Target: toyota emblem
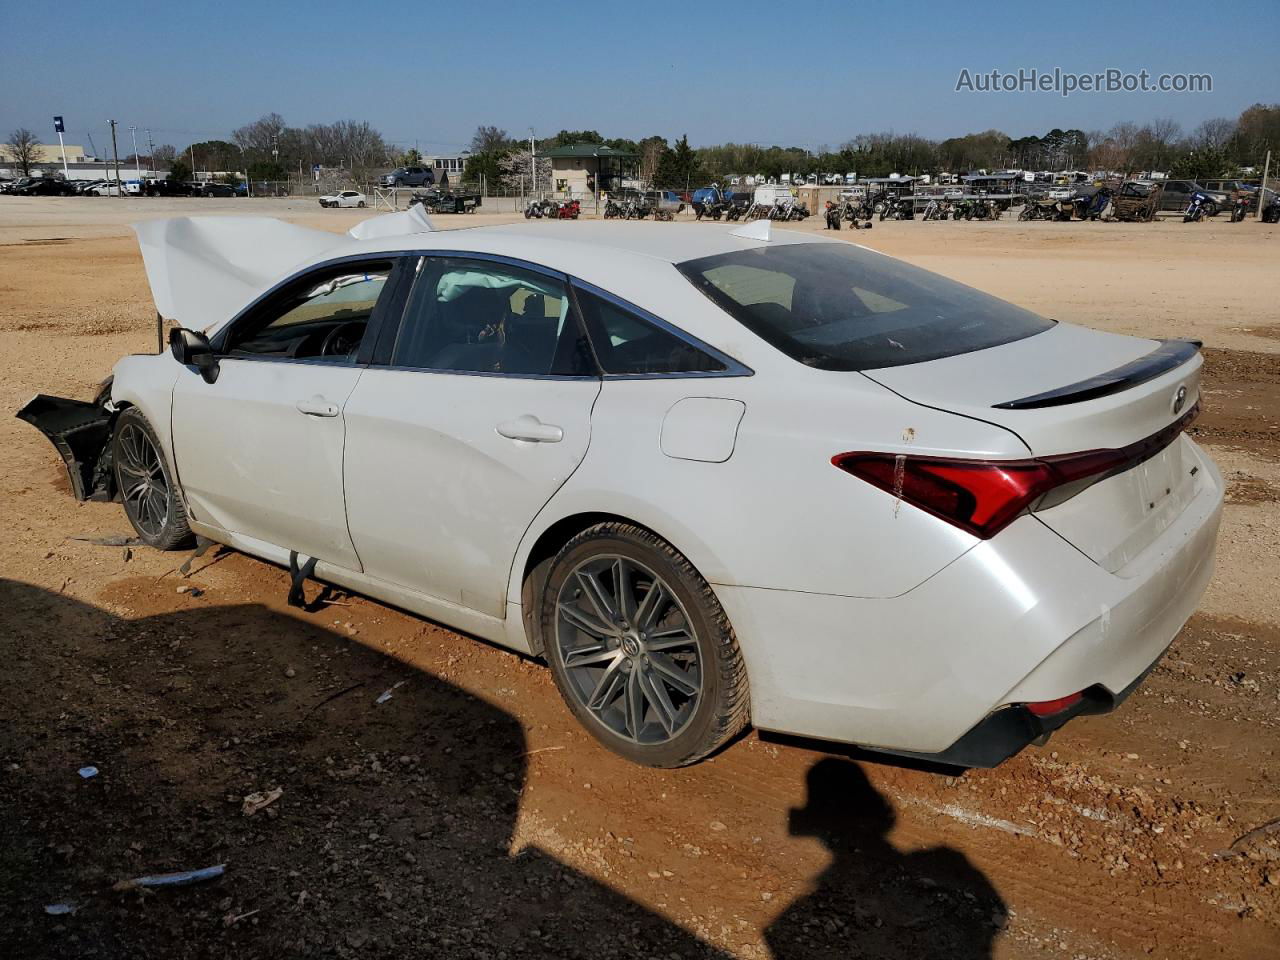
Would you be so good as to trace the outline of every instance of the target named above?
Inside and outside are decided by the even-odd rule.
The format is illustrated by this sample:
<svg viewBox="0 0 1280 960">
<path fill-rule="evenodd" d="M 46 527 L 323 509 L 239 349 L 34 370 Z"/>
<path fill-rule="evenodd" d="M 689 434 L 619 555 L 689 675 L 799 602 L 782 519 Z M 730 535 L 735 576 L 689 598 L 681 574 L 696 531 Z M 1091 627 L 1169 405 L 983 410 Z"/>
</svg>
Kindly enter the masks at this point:
<svg viewBox="0 0 1280 960">
<path fill-rule="evenodd" d="M 1172 412 L 1176 415 L 1182 410 L 1185 404 L 1187 396 L 1187 389 L 1184 385 L 1180 385 L 1177 389 L 1174 396 L 1172 404 Z"/>
</svg>

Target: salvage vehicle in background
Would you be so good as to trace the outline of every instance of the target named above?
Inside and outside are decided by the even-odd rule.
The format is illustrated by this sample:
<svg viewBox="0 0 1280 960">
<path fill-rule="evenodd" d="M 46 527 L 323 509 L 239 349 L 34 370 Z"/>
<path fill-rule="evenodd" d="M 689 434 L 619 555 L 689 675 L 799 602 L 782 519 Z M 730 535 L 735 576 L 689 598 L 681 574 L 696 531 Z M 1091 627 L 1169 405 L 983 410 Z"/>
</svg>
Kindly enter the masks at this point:
<svg viewBox="0 0 1280 960">
<path fill-rule="evenodd" d="M 352 207 L 365 208 L 367 201 L 365 195 L 355 190 L 343 190 L 332 194 L 322 196 L 317 200 L 322 207 Z"/>
<path fill-rule="evenodd" d="M 135 225 L 159 315 L 177 324 L 166 352 L 122 358 L 95 402 L 38 396 L 18 413 L 55 442 L 79 499 L 119 500 L 138 537 L 158 549 L 180 549 L 202 536 L 291 569 L 290 603 L 303 605 L 308 578 L 352 589 L 546 661 L 569 710 L 606 746 L 639 763 L 668 767 L 698 761 L 752 725 L 957 765 L 995 765 L 1080 714 L 1110 711 L 1138 686 L 1194 610 L 1210 578 L 1224 492 L 1218 469 L 1184 431 L 1199 411 L 1202 361 L 1195 342 L 1145 340 L 1056 322 L 867 248 L 752 222 L 738 228 L 647 223 L 524 224 L 435 232 L 420 208 L 363 221 L 345 237 L 264 218 L 178 218 Z"/>
<path fill-rule="evenodd" d="M 397 168 L 379 179 L 379 186 L 386 187 L 401 187 L 408 186 L 421 187 L 434 185 L 435 177 L 432 169 L 424 166 L 406 166 Z"/>
<path fill-rule="evenodd" d="M 476 193 L 450 190 L 442 191 L 436 188 L 412 193 L 409 205 L 422 204 L 429 212 L 440 213 L 473 213 L 481 203 L 481 196 Z"/>
<path fill-rule="evenodd" d="M 1185 213 L 1197 192 L 1204 195 L 1200 202 L 1201 214 L 1210 218 L 1229 207 L 1229 194 L 1223 191 L 1215 191 L 1207 189 L 1194 180 L 1163 180 L 1162 187 L 1161 208 L 1166 211 L 1174 210 Z"/>
</svg>

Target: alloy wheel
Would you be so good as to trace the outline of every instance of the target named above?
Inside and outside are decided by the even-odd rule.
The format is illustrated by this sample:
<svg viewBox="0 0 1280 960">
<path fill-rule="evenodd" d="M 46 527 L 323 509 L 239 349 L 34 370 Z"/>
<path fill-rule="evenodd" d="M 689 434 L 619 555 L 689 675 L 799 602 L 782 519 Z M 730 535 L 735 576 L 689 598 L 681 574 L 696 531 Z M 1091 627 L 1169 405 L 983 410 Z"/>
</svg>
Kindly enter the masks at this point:
<svg viewBox="0 0 1280 960">
<path fill-rule="evenodd" d="M 695 714 L 703 691 L 703 671 L 694 624 L 670 585 L 650 569 L 632 559 L 614 554 L 590 557 L 578 565 L 560 587 L 555 614 L 555 639 L 571 693 L 601 725 L 616 735 L 636 744 L 655 745 L 670 742 L 682 732 Z"/>
<path fill-rule="evenodd" d="M 169 487 L 159 452 L 145 431 L 131 421 L 122 426 L 117 451 L 121 494 L 126 508 L 142 532 L 151 537 L 160 537 L 167 521 L 169 509 Z"/>
</svg>

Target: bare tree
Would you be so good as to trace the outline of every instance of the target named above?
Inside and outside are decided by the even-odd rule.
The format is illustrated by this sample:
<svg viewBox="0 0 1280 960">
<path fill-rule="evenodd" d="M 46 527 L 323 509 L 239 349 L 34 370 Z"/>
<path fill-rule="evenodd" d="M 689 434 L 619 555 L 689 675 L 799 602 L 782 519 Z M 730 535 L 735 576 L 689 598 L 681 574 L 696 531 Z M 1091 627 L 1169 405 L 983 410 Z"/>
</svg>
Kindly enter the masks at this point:
<svg viewBox="0 0 1280 960">
<path fill-rule="evenodd" d="M 21 171 L 23 176 L 30 176 L 32 167 L 39 162 L 40 153 L 38 140 L 34 133 L 25 127 L 20 127 L 11 132 L 9 139 L 4 146 L 10 162 Z"/>
<path fill-rule="evenodd" d="M 503 149 L 508 143 L 510 139 L 506 130 L 490 125 L 481 125 L 476 130 L 471 140 L 469 149 L 471 153 L 476 154 L 490 153 Z"/>
<path fill-rule="evenodd" d="M 265 155 L 279 148 L 280 137 L 287 128 L 282 116 L 274 112 L 265 115 L 258 120 L 239 128 L 233 132 L 232 139 L 240 147 L 247 151 L 255 151 Z"/>
<path fill-rule="evenodd" d="M 176 148 L 170 144 L 162 144 L 154 149 L 152 157 L 154 161 L 157 165 L 163 165 L 167 166 L 171 164 L 177 154 Z"/>
<path fill-rule="evenodd" d="M 1152 139 L 1162 146 L 1166 146 L 1174 142 L 1180 137 L 1182 130 L 1180 123 L 1171 118 L 1156 118 L 1151 123 L 1149 127 Z"/>
<path fill-rule="evenodd" d="M 1191 140 L 1198 148 L 1223 149 L 1235 135 L 1237 130 L 1237 122 L 1228 118 L 1220 117 L 1207 120 L 1200 124 L 1192 133 Z"/>
</svg>

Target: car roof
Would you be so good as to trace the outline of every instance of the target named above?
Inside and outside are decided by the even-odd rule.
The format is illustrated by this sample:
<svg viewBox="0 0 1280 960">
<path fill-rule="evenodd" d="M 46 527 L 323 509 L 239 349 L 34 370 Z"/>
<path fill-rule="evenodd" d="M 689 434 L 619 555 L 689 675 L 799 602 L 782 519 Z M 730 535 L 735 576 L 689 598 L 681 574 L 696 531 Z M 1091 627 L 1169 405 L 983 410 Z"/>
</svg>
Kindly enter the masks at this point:
<svg viewBox="0 0 1280 960">
<path fill-rule="evenodd" d="M 543 262 L 556 261 L 562 263 L 575 253 L 597 255 L 606 250 L 621 255 L 648 258 L 674 264 L 694 259 L 758 247 L 762 241 L 733 235 L 743 224 L 671 224 L 652 222 L 541 222 L 487 226 L 394 236 L 364 242 L 359 252 L 389 252 L 399 250 L 448 249 L 484 251 Z M 770 244 L 840 242 L 835 240 L 800 232 L 772 229 Z"/>
</svg>

